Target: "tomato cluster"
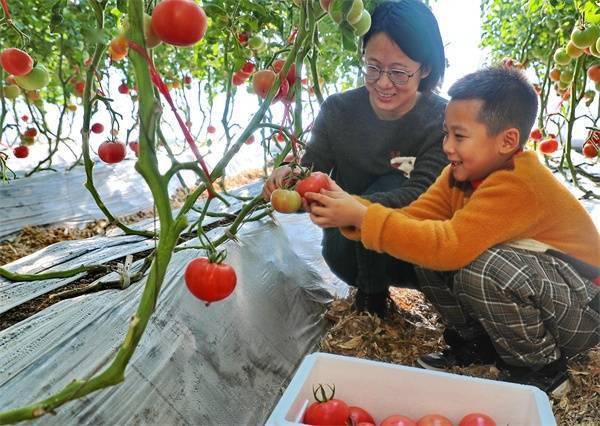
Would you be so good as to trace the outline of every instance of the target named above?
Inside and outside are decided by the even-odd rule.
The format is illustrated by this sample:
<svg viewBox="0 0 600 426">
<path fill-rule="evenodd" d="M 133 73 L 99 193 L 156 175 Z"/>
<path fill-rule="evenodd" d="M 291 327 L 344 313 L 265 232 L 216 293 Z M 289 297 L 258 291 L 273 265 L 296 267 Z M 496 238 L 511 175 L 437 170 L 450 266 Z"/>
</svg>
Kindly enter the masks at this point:
<svg viewBox="0 0 600 426">
<path fill-rule="evenodd" d="M 341 399 L 334 399 L 335 387 L 330 386 L 331 394 L 326 397 L 323 386 L 321 385 L 312 391 L 316 400 L 304 411 L 303 424 L 319 426 L 321 425 L 336 426 L 375 426 L 376 422 L 371 414 L 366 410 L 357 406 L 349 406 Z M 415 421 L 409 417 L 399 414 L 394 414 L 384 418 L 378 426 L 453 426 L 452 421 L 443 415 L 437 414 L 427 414 Z M 496 426 L 496 422 L 488 415 L 481 413 L 469 413 L 460 420 L 458 426 Z M 317 391 L 321 391 L 321 397 L 317 396 Z"/>
</svg>

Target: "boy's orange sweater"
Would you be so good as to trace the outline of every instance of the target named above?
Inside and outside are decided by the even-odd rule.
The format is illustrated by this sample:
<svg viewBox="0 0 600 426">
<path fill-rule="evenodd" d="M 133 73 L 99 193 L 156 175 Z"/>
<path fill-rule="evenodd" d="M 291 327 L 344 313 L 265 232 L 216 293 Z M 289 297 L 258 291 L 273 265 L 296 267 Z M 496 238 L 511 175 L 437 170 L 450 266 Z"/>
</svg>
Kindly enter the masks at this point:
<svg viewBox="0 0 600 426">
<path fill-rule="evenodd" d="M 448 165 L 432 186 L 415 201 L 403 209 L 390 209 L 358 197 L 359 201 L 368 207 L 359 231 L 353 227 L 343 228 L 342 233 L 348 238 L 362 241 L 366 247 L 433 270 L 455 270 L 466 266 L 488 249 L 498 244 L 527 239 L 535 240 L 594 266 L 600 267 L 600 236 L 590 216 L 581 204 L 552 174 L 537 158 L 534 152 L 524 152 L 513 156 L 514 168 L 509 170 L 499 170 L 492 173 L 470 194 L 451 184 L 451 169 Z"/>
</svg>

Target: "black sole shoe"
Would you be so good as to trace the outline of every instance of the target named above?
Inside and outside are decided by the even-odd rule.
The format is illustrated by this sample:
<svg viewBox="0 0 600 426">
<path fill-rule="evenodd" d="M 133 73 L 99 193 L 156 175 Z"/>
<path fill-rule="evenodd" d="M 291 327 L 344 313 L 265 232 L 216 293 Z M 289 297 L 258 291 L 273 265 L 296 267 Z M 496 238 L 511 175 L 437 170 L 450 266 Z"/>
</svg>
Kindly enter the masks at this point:
<svg viewBox="0 0 600 426">
<path fill-rule="evenodd" d="M 560 359 L 536 371 L 531 369 L 515 367 L 511 367 L 504 364 L 499 379 L 503 381 L 520 384 L 534 386 L 538 388 L 554 398 L 560 398 L 570 390 L 570 385 L 566 360 Z"/>
<path fill-rule="evenodd" d="M 456 366 L 461 367 L 466 367 L 472 365 L 481 365 L 494 364 L 499 358 L 491 341 L 487 335 L 483 335 L 471 340 L 466 340 L 462 339 L 455 333 L 450 330 L 444 331 L 444 339 L 450 345 L 441 352 L 424 355 L 417 360 L 417 364 L 423 368 L 436 371 L 446 371 Z"/>
<path fill-rule="evenodd" d="M 376 315 L 383 320 L 392 313 L 395 304 L 389 295 L 389 291 L 371 294 L 367 294 L 358 289 L 355 295 L 354 304 L 355 309 L 359 312 L 367 312 L 371 314 Z"/>
</svg>

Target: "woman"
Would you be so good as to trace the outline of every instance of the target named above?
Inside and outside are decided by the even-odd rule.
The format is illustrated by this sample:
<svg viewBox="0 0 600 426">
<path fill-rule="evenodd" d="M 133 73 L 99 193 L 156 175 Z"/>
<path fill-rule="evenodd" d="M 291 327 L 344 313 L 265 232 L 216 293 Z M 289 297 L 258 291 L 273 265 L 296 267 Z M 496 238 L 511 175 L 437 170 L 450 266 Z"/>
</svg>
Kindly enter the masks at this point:
<svg viewBox="0 0 600 426">
<path fill-rule="evenodd" d="M 364 86 L 328 97 L 321 107 L 312 131 L 312 137 L 301 160 L 302 165 L 329 174 L 348 193 L 361 195 L 370 200 L 391 207 L 403 207 L 414 200 L 431 185 L 448 161 L 441 150 L 443 117 L 446 101 L 432 93 L 443 78 L 446 63 L 444 49 L 437 22 L 430 9 L 418 0 L 383 2 L 373 11 L 371 28 L 363 37 L 363 62 Z M 414 270 L 411 264 L 365 249 L 360 243 L 345 239 L 337 229 L 325 229 L 323 240 L 323 256 L 333 272 L 347 283 L 358 288 L 355 300 L 355 308 L 376 314 L 383 318 L 389 310 L 389 287 L 392 283 L 412 287 L 416 282 Z M 268 201 L 273 190 L 284 185 L 284 181 L 291 171 L 289 166 L 281 166 L 273 171 L 263 187 L 263 197 Z"/>
</svg>

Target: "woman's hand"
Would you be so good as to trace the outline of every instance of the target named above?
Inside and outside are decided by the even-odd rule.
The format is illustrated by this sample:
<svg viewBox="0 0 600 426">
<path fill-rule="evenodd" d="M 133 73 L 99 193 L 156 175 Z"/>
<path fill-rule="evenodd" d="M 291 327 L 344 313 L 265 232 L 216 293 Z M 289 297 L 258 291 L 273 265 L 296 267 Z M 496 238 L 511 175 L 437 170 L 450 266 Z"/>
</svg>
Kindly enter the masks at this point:
<svg viewBox="0 0 600 426">
<path fill-rule="evenodd" d="M 344 227 L 351 226 L 360 229 L 362 221 L 368 207 L 363 205 L 352 196 L 343 190 L 331 179 L 330 184 L 331 190 L 323 190 L 319 193 L 306 193 L 305 196 L 308 200 L 318 202 L 312 204 L 310 210 L 310 217 L 311 221 L 322 228 Z"/>
<path fill-rule="evenodd" d="M 275 189 L 282 188 L 291 174 L 292 170 L 288 165 L 283 165 L 273 170 L 271 174 L 267 179 L 263 187 L 262 194 L 263 199 L 267 202 L 271 201 L 270 200 L 271 194 Z"/>
</svg>

